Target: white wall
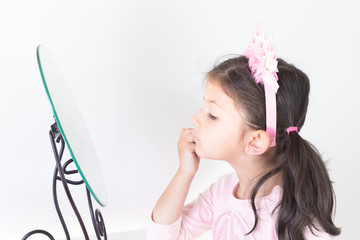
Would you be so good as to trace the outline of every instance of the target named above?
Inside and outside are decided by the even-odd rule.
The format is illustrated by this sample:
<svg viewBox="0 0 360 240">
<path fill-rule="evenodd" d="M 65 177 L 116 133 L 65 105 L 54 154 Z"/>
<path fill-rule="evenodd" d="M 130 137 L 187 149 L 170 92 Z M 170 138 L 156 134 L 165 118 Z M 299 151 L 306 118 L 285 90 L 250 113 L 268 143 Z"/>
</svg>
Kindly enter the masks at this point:
<svg viewBox="0 0 360 240">
<path fill-rule="evenodd" d="M 359 165 L 358 144 L 360 68 L 359 64 L 360 20 L 356 1 L 162 1 L 158 0 L 148 1 L 0 1 L 0 137 L 0 153 L 1 161 L 0 188 L 2 192 L 0 199 L 0 239 L 21 239 L 26 232 L 39 228 L 50 231 L 57 238 L 65 238 L 52 203 L 51 182 L 54 163 L 47 132 L 53 122 L 51 108 L 42 85 L 35 54 L 36 46 L 41 43 L 47 47 L 57 61 L 72 89 L 90 132 L 104 172 L 109 194 L 109 205 L 102 209 L 108 232 L 115 232 L 145 228 L 154 204 L 176 170 L 178 162 L 176 145 L 181 128 L 192 127 L 190 120 L 201 106 L 203 93 L 202 82 L 205 72 L 210 69 L 217 58 L 226 54 L 241 53 L 246 47 L 257 24 L 268 28 L 274 36 L 273 44 L 278 48 L 278 56 L 293 63 L 308 74 L 312 84 L 310 105 L 306 122 L 301 134 L 316 145 L 327 161 L 337 195 L 337 210 L 336 223 L 344 228 L 341 239 L 353 239 L 357 236 L 358 196 Z M 189 200 L 195 197 L 222 174 L 231 170 L 225 163 L 203 160 L 198 174 L 189 193 Z M 81 232 L 62 192 L 58 192 L 72 236 L 80 236 Z M 88 219 L 85 196 L 81 187 L 73 187 L 72 191 L 85 219 Z"/>
</svg>

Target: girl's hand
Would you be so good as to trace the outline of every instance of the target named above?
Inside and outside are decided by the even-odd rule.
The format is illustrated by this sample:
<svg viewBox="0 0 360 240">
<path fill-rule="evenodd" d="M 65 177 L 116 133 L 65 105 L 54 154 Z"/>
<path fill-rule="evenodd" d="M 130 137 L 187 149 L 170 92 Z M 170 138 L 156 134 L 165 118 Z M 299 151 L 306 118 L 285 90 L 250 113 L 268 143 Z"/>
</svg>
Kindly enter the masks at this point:
<svg viewBox="0 0 360 240">
<path fill-rule="evenodd" d="M 177 145 L 180 162 L 179 172 L 193 176 L 195 175 L 198 169 L 200 160 L 199 156 L 196 154 L 195 149 L 196 143 L 193 142 L 194 135 L 193 134 L 193 129 L 189 128 L 185 129 L 182 129 L 180 134 L 180 138 Z"/>
<path fill-rule="evenodd" d="M 192 181 L 194 176 L 198 169 L 199 165 L 200 158 L 196 155 L 195 150 L 195 144 L 193 141 L 194 136 L 193 133 L 193 129 L 187 128 L 189 129 L 182 129 L 180 134 L 180 138 L 177 145 L 180 159 L 180 166 L 178 170 L 166 189 L 162 194 L 159 199 L 154 208 L 152 216 L 154 222 L 161 224 L 168 225 L 174 223 L 181 216 L 185 201 Z"/>
</svg>

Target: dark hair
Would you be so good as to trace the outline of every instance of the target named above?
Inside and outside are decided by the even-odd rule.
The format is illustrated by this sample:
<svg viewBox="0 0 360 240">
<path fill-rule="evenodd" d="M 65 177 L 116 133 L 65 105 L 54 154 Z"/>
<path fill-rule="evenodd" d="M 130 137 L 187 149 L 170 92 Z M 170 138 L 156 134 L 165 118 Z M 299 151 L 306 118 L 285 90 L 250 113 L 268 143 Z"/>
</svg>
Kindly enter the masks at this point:
<svg viewBox="0 0 360 240">
<path fill-rule="evenodd" d="M 291 126 L 298 126 L 299 132 L 305 121 L 309 97 L 310 85 L 307 75 L 292 65 L 278 58 L 278 79 L 279 88 L 276 96 L 277 108 L 277 124 L 275 156 L 271 161 L 271 170 L 259 178 L 252 189 L 251 200 L 252 207 L 255 217 L 255 223 L 249 234 L 255 230 L 258 222 L 258 216 L 255 204 L 255 197 L 262 184 L 277 173 L 281 173 L 283 182 L 283 193 L 282 198 L 274 211 L 278 209 L 277 228 L 278 240 L 303 240 L 305 228 L 309 227 L 312 233 L 314 229 L 323 230 L 331 235 L 340 235 L 340 229 L 335 226 L 332 220 L 335 200 L 335 194 L 325 164 L 316 148 L 294 131 L 287 134 L 286 129 Z M 235 100 L 241 109 L 245 111 L 245 121 L 253 130 L 266 129 L 265 100 L 264 88 L 262 84 L 256 84 L 248 65 L 248 59 L 243 56 L 239 56 L 227 60 L 214 67 L 206 76 L 209 81 L 219 84 L 227 95 Z"/>
</svg>

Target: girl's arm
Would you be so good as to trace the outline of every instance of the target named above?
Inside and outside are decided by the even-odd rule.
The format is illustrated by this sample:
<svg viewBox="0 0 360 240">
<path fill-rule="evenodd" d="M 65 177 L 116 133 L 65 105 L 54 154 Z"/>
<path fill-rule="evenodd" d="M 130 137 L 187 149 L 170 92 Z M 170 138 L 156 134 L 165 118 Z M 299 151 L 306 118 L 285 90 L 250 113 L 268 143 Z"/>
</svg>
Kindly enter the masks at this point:
<svg viewBox="0 0 360 240">
<path fill-rule="evenodd" d="M 170 224 L 175 222 L 180 216 L 182 212 L 184 205 L 185 200 L 192 181 L 198 169 L 200 159 L 195 152 L 195 143 L 193 142 L 193 138 L 192 129 L 188 128 L 189 129 L 182 129 L 178 143 L 178 150 L 180 162 L 180 165 L 178 170 L 166 189 L 163 193 L 154 207 L 152 217 L 154 222 L 161 224 Z"/>
</svg>

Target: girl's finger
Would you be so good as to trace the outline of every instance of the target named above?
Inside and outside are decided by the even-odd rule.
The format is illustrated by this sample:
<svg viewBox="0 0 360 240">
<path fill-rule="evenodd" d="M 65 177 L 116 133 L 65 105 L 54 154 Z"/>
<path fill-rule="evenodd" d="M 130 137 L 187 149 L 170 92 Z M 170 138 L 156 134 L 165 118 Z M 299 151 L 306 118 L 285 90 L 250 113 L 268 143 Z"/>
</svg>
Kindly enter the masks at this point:
<svg viewBox="0 0 360 240">
<path fill-rule="evenodd" d="M 186 130 L 184 128 L 182 129 L 181 130 L 180 135 L 183 136 L 183 134 L 184 134 Z"/>
</svg>

